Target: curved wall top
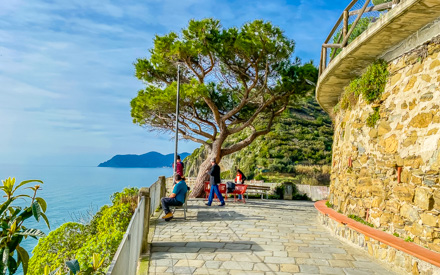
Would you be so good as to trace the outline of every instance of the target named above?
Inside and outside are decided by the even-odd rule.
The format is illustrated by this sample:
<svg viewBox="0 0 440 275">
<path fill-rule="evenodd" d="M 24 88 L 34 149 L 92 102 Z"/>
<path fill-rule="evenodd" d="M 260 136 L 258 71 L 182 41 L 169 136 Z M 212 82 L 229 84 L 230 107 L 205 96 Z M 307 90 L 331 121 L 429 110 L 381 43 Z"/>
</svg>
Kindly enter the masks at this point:
<svg viewBox="0 0 440 275">
<path fill-rule="evenodd" d="M 397 51 L 401 43 L 410 36 L 428 24 L 434 21 L 440 17 L 440 0 L 406 0 L 397 5 L 373 24 L 364 32 L 346 47 L 329 63 L 327 67 L 319 77 L 316 90 L 316 96 L 317 100 L 321 106 L 327 113 L 332 114 L 333 112 L 332 108 L 337 104 L 344 87 L 348 85 L 354 78 L 360 75 L 365 68 L 375 60 L 380 57 L 387 59 L 391 59 L 396 57 L 388 53 L 392 50 Z"/>
</svg>

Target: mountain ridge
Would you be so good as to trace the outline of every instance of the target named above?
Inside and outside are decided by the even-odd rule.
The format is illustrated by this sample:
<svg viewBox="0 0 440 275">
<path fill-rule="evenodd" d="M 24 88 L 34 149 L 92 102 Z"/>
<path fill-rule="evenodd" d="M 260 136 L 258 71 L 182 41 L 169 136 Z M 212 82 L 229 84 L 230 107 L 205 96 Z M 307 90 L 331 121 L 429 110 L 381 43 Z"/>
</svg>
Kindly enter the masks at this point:
<svg viewBox="0 0 440 275">
<path fill-rule="evenodd" d="M 174 153 L 164 155 L 155 151 L 151 151 L 144 154 L 139 155 L 135 154 L 115 155 L 110 159 L 106 161 L 99 164 L 98 167 L 110 167 L 133 168 L 150 168 L 171 167 L 174 160 Z M 180 154 L 182 160 L 190 154 L 185 152 Z"/>
</svg>

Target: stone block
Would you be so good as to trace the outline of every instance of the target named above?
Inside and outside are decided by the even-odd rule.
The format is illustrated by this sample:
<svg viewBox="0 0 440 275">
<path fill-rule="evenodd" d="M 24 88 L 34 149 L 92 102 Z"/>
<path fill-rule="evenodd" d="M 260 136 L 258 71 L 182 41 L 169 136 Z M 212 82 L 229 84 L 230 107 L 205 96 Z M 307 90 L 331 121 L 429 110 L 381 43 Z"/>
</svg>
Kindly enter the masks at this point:
<svg viewBox="0 0 440 275">
<path fill-rule="evenodd" d="M 407 138 L 406 138 L 402 144 L 403 147 L 407 147 L 415 144 L 418 138 L 419 137 L 415 137 L 411 136 Z"/>
<path fill-rule="evenodd" d="M 385 121 L 381 121 L 378 127 L 378 135 L 381 136 L 391 131 L 391 127 L 390 127 L 389 123 L 388 123 Z"/>
<path fill-rule="evenodd" d="M 402 75 L 401 73 L 396 73 L 398 74 L 394 74 L 390 79 L 390 86 L 393 86 L 401 79 Z"/>
<path fill-rule="evenodd" d="M 388 224 L 392 221 L 393 215 L 394 214 L 388 213 L 382 213 L 382 215 L 380 217 L 380 222 L 381 226 L 388 226 Z"/>
<path fill-rule="evenodd" d="M 414 223 L 420 219 L 417 209 L 415 209 L 412 205 L 408 204 L 404 204 L 400 209 L 400 215 L 405 218 Z"/>
<path fill-rule="evenodd" d="M 424 74 L 420 77 L 423 78 L 421 79 L 429 83 L 431 82 L 432 77 L 428 74 Z M 432 99 L 432 95 L 431 98 L 428 100 L 431 100 Z M 420 99 L 423 101 L 426 101 L 424 100 Z"/>
<path fill-rule="evenodd" d="M 414 190 L 415 189 L 404 186 L 396 186 L 393 188 L 393 192 L 396 197 L 401 201 L 412 202 L 414 197 Z"/>
<path fill-rule="evenodd" d="M 428 113 L 421 113 L 417 115 L 413 118 L 412 119 L 409 124 L 410 127 L 420 128 L 424 128 L 428 127 L 431 123 L 433 118 L 433 114 L 430 112 Z"/>
<path fill-rule="evenodd" d="M 438 190 L 435 190 L 433 194 L 434 204 L 435 209 L 440 209 L 440 189 L 436 189 Z"/>
<path fill-rule="evenodd" d="M 391 136 L 385 139 L 383 139 L 378 143 L 382 146 L 381 151 L 382 153 L 386 153 L 391 154 L 396 153 L 398 148 L 398 143 L 399 143 L 397 138 L 396 135 L 391 135 Z"/>
<path fill-rule="evenodd" d="M 375 138 L 378 136 L 378 131 L 375 129 L 371 129 L 369 133 L 370 138 L 374 139 Z"/>
<path fill-rule="evenodd" d="M 416 156 L 412 155 L 414 156 L 410 156 L 404 159 L 404 166 L 410 166 L 412 168 L 417 169 L 424 163 L 422 158 L 420 156 Z"/>
<path fill-rule="evenodd" d="M 416 76 L 412 76 L 409 80 L 403 91 L 405 92 L 409 91 L 414 88 L 415 85 L 417 81 L 417 77 Z"/>
<path fill-rule="evenodd" d="M 439 66 L 440 66 L 440 60 L 436 59 L 430 64 L 430 70 L 432 70 Z"/>
<path fill-rule="evenodd" d="M 429 210 L 433 209 L 434 205 L 434 200 L 432 192 L 433 191 L 429 188 L 421 187 L 417 187 L 415 192 L 414 203 L 419 207 L 425 210 Z"/>
</svg>

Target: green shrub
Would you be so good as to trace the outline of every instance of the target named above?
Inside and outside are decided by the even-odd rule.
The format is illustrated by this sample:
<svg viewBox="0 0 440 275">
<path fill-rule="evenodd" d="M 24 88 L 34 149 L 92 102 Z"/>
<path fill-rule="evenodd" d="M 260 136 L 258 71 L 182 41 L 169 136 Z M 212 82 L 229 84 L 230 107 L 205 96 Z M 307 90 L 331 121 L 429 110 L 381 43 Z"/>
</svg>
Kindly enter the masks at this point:
<svg viewBox="0 0 440 275">
<path fill-rule="evenodd" d="M 325 203 L 328 208 L 333 208 L 333 203 L 332 205 L 329 201 L 325 201 L 327 202 Z"/>
<path fill-rule="evenodd" d="M 362 218 L 355 215 L 348 215 L 348 217 L 356 221 L 371 227 L 374 227 L 374 225 L 362 219 Z"/>
<path fill-rule="evenodd" d="M 99 254 L 103 261 L 103 265 L 99 267 L 98 272 L 105 272 L 113 257 L 119 245 L 128 226 L 135 209 L 137 201 L 138 192 L 138 188 L 126 188 L 121 192 L 115 193 L 111 196 L 112 206 L 105 205 L 95 214 L 89 224 L 84 225 L 77 223 L 68 223 L 64 224 L 59 228 L 53 231 L 46 237 L 40 240 L 33 252 L 33 256 L 30 261 L 29 268 L 32 274 L 43 274 L 45 266 L 49 266 L 53 270 L 61 267 L 65 272 L 69 272 L 64 263 L 67 261 L 77 259 L 81 266 L 81 270 L 85 270 L 89 268 L 94 254 Z"/>
<path fill-rule="evenodd" d="M 377 107 L 373 108 L 374 112 L 368 117 L 366 122 L 368 127 L 373 128 L 376 124 L 380 117 L 379 112 L 379 107 Z"/>
<path fill-rule="evenodd" d="M 33 255 L 29 262 L 29 274 L 44 274 L 44 266 L 48 265 L 52 267 L 64 267 L 64 262 L 75 259 L 76 251 L 81 248 L 87 239 L 87 234 L 85 234 L 85 226 L 81 224 L 72 222 L 68 222 L 51 232 L 45 237 L 40 239 L 37 246 L 33 249 Z M 67 268 L 63 271 L 67 272 Z"/>
<path fill-rule="evenodd" d="M 370 104 L 379 99 L 384 90 L 389 74 L 387 67 L 388 66 L 386 62 L 382 60 L 377 60 L 368 66 L 364 74 L 358 78 L 351 81 L 349 85 L 345 87 L 344 92 L 341 97 L 338 108 L 334 109 L 336 112 L 339 108 L 344 110 L 353 108 L 357 104 L 359 96 L 362 95 L 365 101 Z"/>
</svg>

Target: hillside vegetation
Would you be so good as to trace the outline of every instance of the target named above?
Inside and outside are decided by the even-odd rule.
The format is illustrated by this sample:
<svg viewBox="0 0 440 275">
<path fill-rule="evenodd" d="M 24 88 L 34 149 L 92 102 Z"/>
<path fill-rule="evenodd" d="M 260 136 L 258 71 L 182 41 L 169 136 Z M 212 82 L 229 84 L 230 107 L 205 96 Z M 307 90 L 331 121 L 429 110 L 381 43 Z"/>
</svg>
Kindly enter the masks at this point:
<svg viewBox="0 0 440 275">
<path fill-rule="evenodd" d="M 308 97 L 291 106 L 285 111 L 272 128 L 272 132 L 255 140 L 252 144 L 238 152 L 225 157 L 221 160 L 222 178 L 233 178 L 235 173 L 234 166 L 239 167 L 248 178 L 261 179 L 274 182 L 292 181 L 296 183 L 319 184 L 328 184 L 329 180 L 333 131 L 331 119 L 320 107 L 313 97 Z M 185 159 L 186 167 L 187 176 L 196 176 L 200 164 L 206 157 L 206 152 L 202 146 Z M 227 142 L 232 144 L 235 140 L 231 138 Z"/>
</svg>

